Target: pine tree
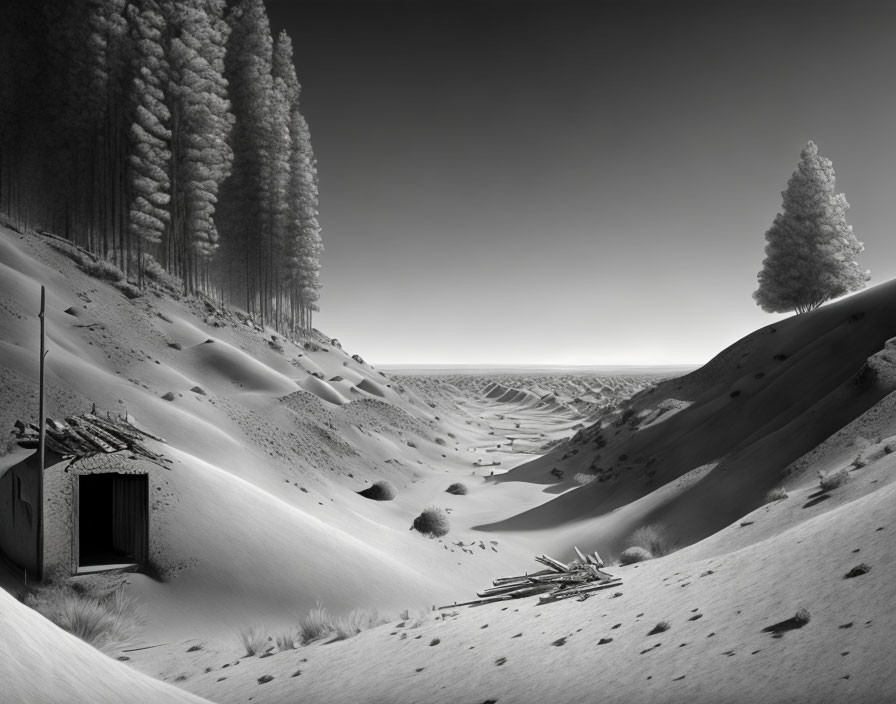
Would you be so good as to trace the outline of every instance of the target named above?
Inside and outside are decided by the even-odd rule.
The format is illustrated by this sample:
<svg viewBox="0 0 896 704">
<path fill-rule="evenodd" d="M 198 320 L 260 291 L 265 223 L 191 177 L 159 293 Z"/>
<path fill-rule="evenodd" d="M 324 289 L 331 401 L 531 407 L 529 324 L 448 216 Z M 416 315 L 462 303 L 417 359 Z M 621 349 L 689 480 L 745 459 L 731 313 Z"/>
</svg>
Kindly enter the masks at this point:
<svg viewBox="0 0 896 704">
<path fill-rule="evenodd" d="M 265 286 L 265 268 L 268 257 L 264 209 L 264 170 L 263 155 L 268 139 L 269 122 L 267 115 L 272 83 L 271 69 L 273 44 L 263 0 L 240 0 L 228 13 L 228 22 L 231 28 L 225 59 L 225 76 L 230 88 L 230 97 L 235 120 L 231 139 L 234 155 L 231 175 L 222 186 L 222 204 L 225 210 L 222 226 L 228 245 L 228 276 L 231 290 L 239 285 L 233 281 L 234 274 L 241 278 L 248 312 L 260 314 L 263 320 L 266 312 L 262 292 Z"/>
<path fill-rule="evenodd" d="M 275 45 L 272 70 L 275 80 L 282 80 L 289 105 L 289 158 L 288 211 L 283 239 L 284 253 L 284 278 L 289 287 L 291 328 L 310 328 L 312 311 L 318 298 L 320 265 L 319 258 L 322 251 L 318 213 L 317 172 L 307 123 L 299 109 L 300 85 L 295 71 L 292 42 L 286 32 L 281 32 Z"/>
<path fill-rule="evenodd" d="M 854 258 L 865 249 L 854 235 L 851 226 L 846 223 L 846 212 L 849 206 L 843 194 L 835 194 L 835 176 L 831 161 L 819 155 L 817 147 L 811 140 L 801 154 L 801 160 L 783 192 L 783 212 L 778 214 L 766 234 L 766 257 L 758 277 L 759 287 L 752 297 L 766 312 L 811 311 L 826 301 L 863 288 L 870 276 L 870 272 L 860 269 Z"/>
<path fill-rule="evenodd" d="M 167 77 L 168 67 L 162 44 L 163 36 L 167 29 L 156 0 L 145 0 L 139 10 L 136 5 L 129 6 L 128 17 L 132 35 L 134 72 L 131 89 L 132 111 L 132 123 L 129 131 L 130 149 L 128 164 L 129 200 L 129 233 L 136 247 L 139 261 L 138 274 L 141 283 L 145 266 L 144 257 L 152 256 L 146 249 L 156 253 L 166 234 L 170 218 L 170 182 L 168 169 L 171 156 L 170 146 L 171 132 L 167 127 L 170 115 L 162 88 Z"/>
<path fill-rule="evenodd" d="M 171 212 L 171 234 L 165 254 L 166 260 L 183 278 L 186 291 L 191 292 L 206 285 L 206 264 L 218 247 L 219 238 L 215 215 L 219 187 L 230 173 L 233 153 L 227 141 L 233 122 L 224 76 L 224 54 L 229 28 L 224 20 L 224 0 L 191 0 L 187 2 L 170 0 L 162 4 L 169 27 L 168 61 L 170 66 L 166 93 L 171 114 L 172 148 L 170 168 L 173 197 Z"/>
</svg>

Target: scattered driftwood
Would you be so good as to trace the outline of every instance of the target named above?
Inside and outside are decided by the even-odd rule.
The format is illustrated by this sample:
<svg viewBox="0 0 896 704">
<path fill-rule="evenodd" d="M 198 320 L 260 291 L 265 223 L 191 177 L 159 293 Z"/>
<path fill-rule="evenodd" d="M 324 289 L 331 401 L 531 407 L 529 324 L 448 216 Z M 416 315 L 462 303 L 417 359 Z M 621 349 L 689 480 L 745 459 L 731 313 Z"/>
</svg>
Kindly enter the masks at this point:
<svg viewBox="0 0 896 704">
<path fill-rule="evenodd" d="M 584 599 L 592 592 L 621 584 L 621 579 L 605 571 L 603 562 L 597 552 L 586 556 L 576 548 L 578 559 L 568 565 L 546 555 L 535 556 L 535 560 L 549 569 L 519 576 L 496 578 L 493 582 L 493 587 L 485 589 L 477 593 L 480 598 L 476 600 L 439 607 L 445 609 L 460 606 L 472 606 L 536 595 L 540 595 L 540 603 L 546 603 L 562 599 L 578 596 Z"/>
<path fill-rule="evenodd" d="M 129 421 L 109 414 L 104 418 L 98 416 L 94 413 L 85 413 L 77 416 L 69 416 L 64 421 L 46 418 L 45 439 L 47 448 L 65 458 L 80 458 L 100 454 L 109 454 L 126 451 L 158 463 L 164 461 L 163 457 L 147 449 L 143 443 L 148 438 L 164 442 L 165 441 L 137 427 Z M 16 436 L 18 445 L 25 448 L 36 448 L 39 441 L 39 428 L 32 423 L 26 424 L 17 420 L 13 431 Z"/>
</svg>

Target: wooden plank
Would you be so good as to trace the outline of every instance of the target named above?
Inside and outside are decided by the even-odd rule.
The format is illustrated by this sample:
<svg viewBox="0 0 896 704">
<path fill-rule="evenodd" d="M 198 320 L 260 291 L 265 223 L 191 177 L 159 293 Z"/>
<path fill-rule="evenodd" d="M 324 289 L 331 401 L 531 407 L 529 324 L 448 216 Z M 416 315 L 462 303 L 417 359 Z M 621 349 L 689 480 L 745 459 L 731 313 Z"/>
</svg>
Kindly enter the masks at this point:
<svg viewBox="0 0 896 704">
<path fill-rule="evenodd" d="M 553 601 L 574 597 L 613 587 L 620 586 L 622 583 L 621 579 L 613 582 L 584 585 L 576 588 L 561 590 L 542 595 L 539 599 L 540 603 L 549 603 Z"/>
<path fill-rule="evenodd" d="M 119 450 L 127 449 L 128 445 L 119 438 L 106 431 L 106 430 L 83 417 L 79 420 L 89 429 L 91 433 L 97 436 L 109 445 Z"/>
<path fill-rule="evenodd" d="M 90 421 L 93 425 L 97 426 L 121 440 L 129 443 L 142 441 L 142 437 L 137 430 L 131 431 L 117 426 L 116 424 L 109 422 L 92 414 L 83 414 L 83 417 Z"/>
<path fill-rule="evenodd" d="M 531 573 L 531 574 L 514 577 L 504 577 L 493 580 L 493 584 L 496 586 L 514 581 L 525 580 L 534 577 L 550 574 L 555 574 L 555 570 L 542 570 L 540 571 Z"/>
<path fill-rule="evenodd" d="M 557 571 L 562 572 L 569 572 L 570 568 L 565 564 L 546 555 L 542 555 L 535 558 L 535 560 L 541 563 L 553 568 Z"/>
<path fill-rule="evenodd" d="M 589 564 L 588 563 L 588 561 L 585 555 L 581 552 L 577 546 L 574 546 L 574 549 L 579 559 L 581 565 Z"/>
<path fill-rule="evenodd" d="M 87 422 L 75 417 L 68 417 L 67 421 L 78 429 L 80 435 L 88 440 L 91 444 L 95 445 L 104 452 L 111 453 L 116 451 L 114 447 L 110 445 L 103 439 L 94 433 Z"/>
</svg>

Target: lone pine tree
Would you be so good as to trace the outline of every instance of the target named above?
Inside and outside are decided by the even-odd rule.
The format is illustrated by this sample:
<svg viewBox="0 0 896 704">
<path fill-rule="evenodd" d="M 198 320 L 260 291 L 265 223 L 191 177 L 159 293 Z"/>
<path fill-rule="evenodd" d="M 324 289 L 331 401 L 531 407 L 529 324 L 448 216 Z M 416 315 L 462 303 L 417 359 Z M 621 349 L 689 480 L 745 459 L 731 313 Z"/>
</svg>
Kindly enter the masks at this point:
<svg viewBox="0 0 896 704">
<path fill-rule="evenodd" d="M 849 207 L 844 194 L 835 194 L 835 176 L 831 161 L 819 155 L 817 146 L 811 140 L 802 151 L 800 161 L 783 192 L 783 212 L 778 214 L 765 236 L 767 241 L 762 270 L 758 273 L 759 287 L 752 297 L 766 312 L 806 312 L 816 308 L 826 301 L 863 288 L 870 275 L 868 271 L 862 270 L 854 259 L 864 248 L 846 221 L 846 212 Z"/>
</svg>

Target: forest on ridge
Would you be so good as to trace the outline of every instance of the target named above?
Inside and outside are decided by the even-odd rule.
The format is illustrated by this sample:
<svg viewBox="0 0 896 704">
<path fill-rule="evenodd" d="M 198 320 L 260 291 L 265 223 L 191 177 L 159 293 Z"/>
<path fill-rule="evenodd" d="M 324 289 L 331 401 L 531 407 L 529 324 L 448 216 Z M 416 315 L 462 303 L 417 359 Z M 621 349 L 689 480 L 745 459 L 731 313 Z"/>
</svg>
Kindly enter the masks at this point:
<svg viewBox="0 0 896 704">
<path fill-rule="evenodd" d="M 292 40 L 284 30 L 274 40 L 263 0 L 46 0 L 5 7 L 0 31 L 0 208 L 14 227 L 47 230 L 64 237 L 118 268 L 142 290 L 148 278 L 173 282 L 185 293 L 200 292 L 245 308 L 261 322 L 285 332 L 309 328 L 319 295 L 320 256 L 323 250 L 318 217 L 318 177 L 307 123 L 300 110 L 300 85 L 294 65 Z"/>
</svg>

